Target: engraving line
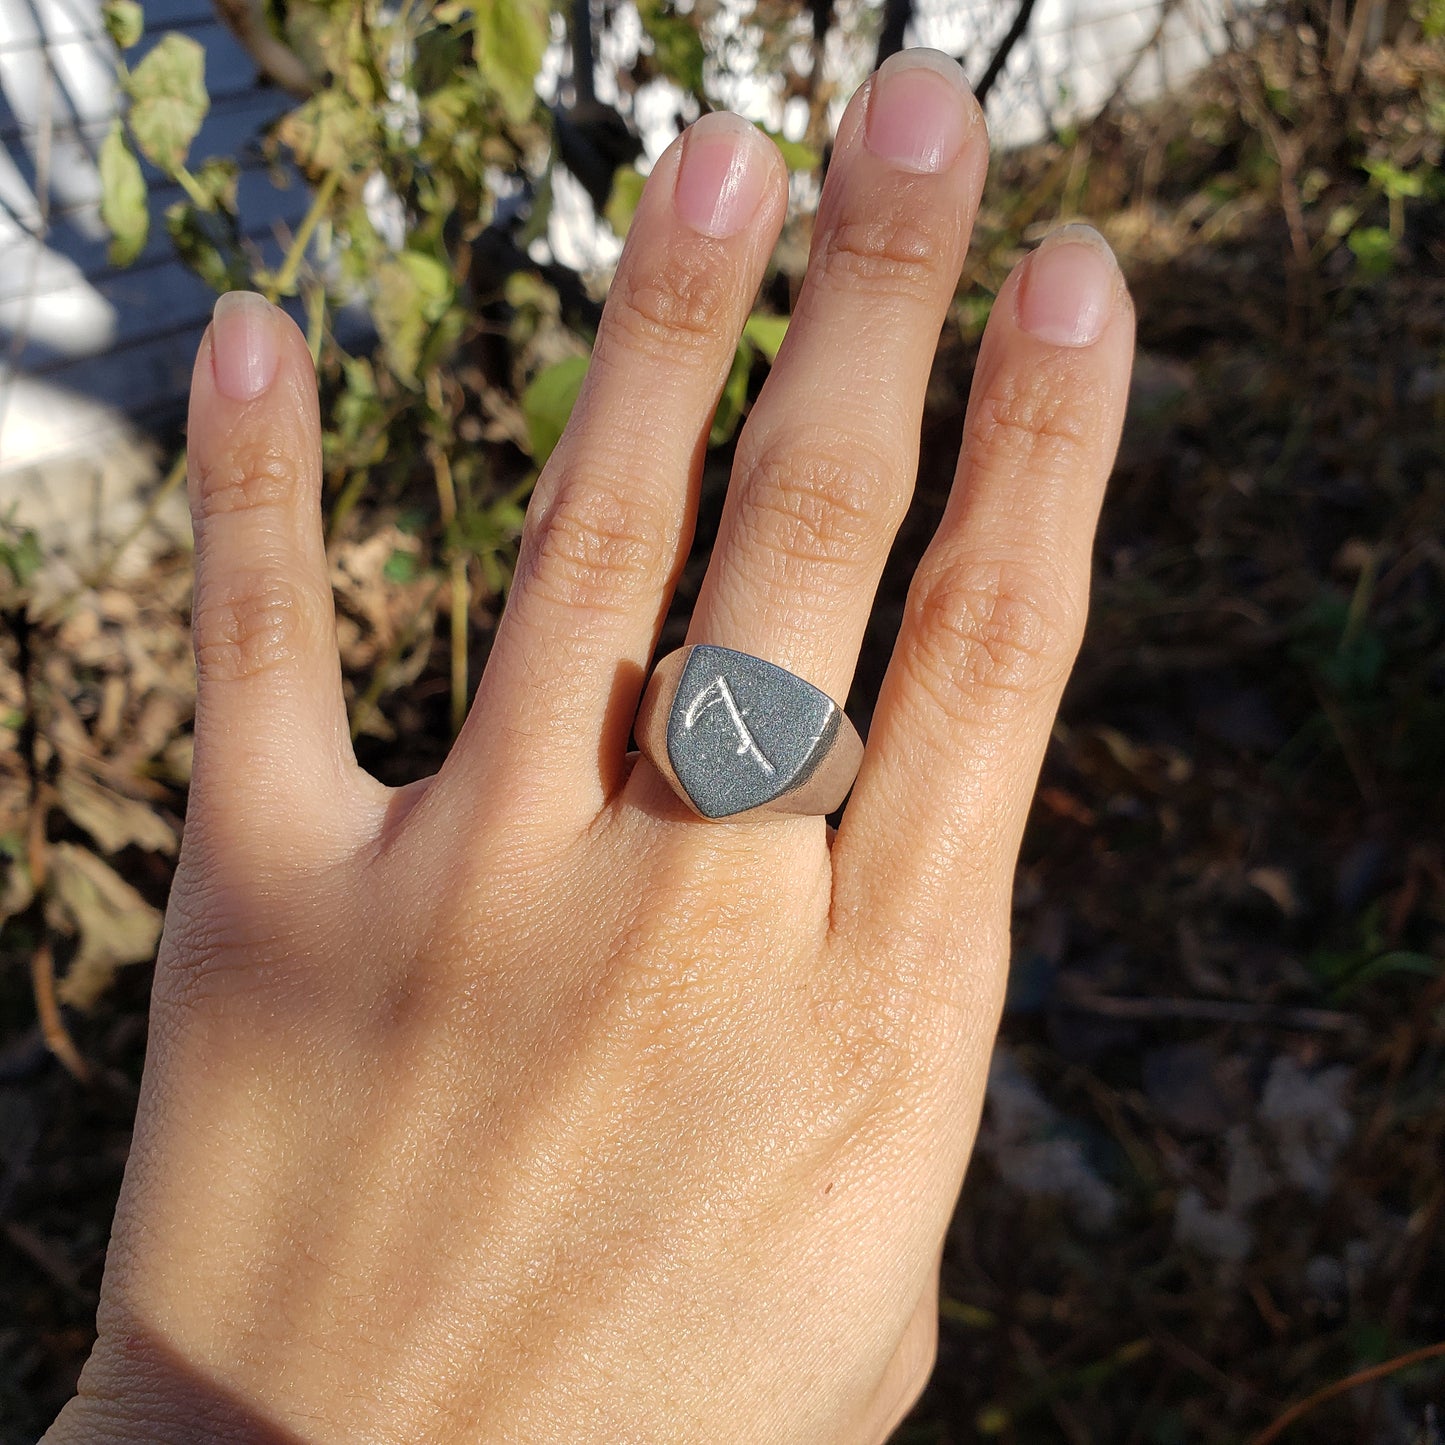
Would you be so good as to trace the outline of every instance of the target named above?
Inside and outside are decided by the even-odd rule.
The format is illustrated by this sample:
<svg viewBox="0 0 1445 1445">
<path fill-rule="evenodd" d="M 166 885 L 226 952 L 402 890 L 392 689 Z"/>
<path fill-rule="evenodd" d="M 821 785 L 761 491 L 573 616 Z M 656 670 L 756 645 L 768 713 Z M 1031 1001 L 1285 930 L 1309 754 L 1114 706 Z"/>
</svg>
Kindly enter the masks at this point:
<svg viewBox="0 0 1445 1445">
<path fill-rule="evenodd" d="M 739 738 L 737 755 L 750 754 L 767 776 L 774 776 L 775 768 L 758 746 L 746 724 L 742 714 L 724 677 L 719 675 L 696 695 L 684 715 L 684 728 L 690 732 L 698 719 L 708 707 L 721 703 L 727 712 Z"/>
</svg>

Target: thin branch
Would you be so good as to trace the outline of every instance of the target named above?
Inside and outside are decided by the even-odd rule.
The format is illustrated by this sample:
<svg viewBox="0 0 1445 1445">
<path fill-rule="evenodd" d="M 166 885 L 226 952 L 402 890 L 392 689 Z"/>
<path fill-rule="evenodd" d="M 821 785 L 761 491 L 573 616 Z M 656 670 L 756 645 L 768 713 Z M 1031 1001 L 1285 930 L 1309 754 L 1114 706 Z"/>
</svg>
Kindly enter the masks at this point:
<svg viewBox="0 0 1445 1445">
<path fill-rule="evenodd" d="M 109 583 L 119 559 L 148 526 L 152 524 L 167 499 L 184 481 L 187 471 L 187 451 L 182 448 L 161 484 L 150 496 L 141 514 L 121 538 L 115 543 L 89 580 L 89 587 L 100 589 Z"/>
<path fill-rule="evenodd" d="M 913 0 L 885 0 L 882 25 L 879 37 L 874 68 L 880 66 L 888 57 L 902 49 L 907 26 L 913 16 Z"/>
<path fill-rule="evenodd" d="M 809 119 L 804 139 L 807 144 L 815 148 L 820 157 L 825 153 L 827 142 L 827 114 L 832 88 L 824 80 L 827 36 L 833 24 L 833 0 L 806 0 L 811 15 L 810 68 L 805 91 Z"/>
<path fill-rule="evenodd" d="M 1250 1440 L 1249 1445 L 1270 1445 L 1303 1416 L 1329 1400 L 1356 1388 L 1424 1361 L 1445 1357 L 1445 1340 L 1432 1345 L 1413 1350 L 1388 1361 L 1360 1370 L 1317 1391 L 1289 1408 L 1269 1426 Z"/>
<path fill-rule="evenodd" d="M 307 248 L 319 224 L 330 205 L 339 183 L 340 175 L 339 171 L 330 171 L 318 186 L 310 206 L 289 246 L 280 271 L 267 284 L 267 299 L 274 303 L 284 296 L 294 287 Z"/>
<path fill-rule="evenodd" d="M 38 1018 L 46 1045 L 62 1065 L 82 1084 L 90 1081 L 89 1067 L 76 1046 L 65 1024 L 56 995 L 53 955 L 50 939 L 46 936 L 36 947 L 31 956 L 31 981 Z"/>
<path fill-rule="evenodd" d="M 1261 1025 L 1313 1031 L 1341 1032 L 1349 1029 L 1357 1020 L 1349 1013 L 1315 1008 L 1269 1005 L 1236 1000 L 1171 997 L 1159 998 L 1103 996 L 1080 992 L 1067 994 L 1061 1001 L 1068 1008 L 1102 1017 L 1132 1020 L 1180 1020 L 1245 1025 Z"/>
<path fill-rule="evenodd" d="M 1000 42 L 975 89 L 975 94 L 980 106 L 984 103 L 1004 68 L 1013 50 L 1026 31 L 1038 0 L 1021 0 L 1012 23 Z"/>
<path fill-rule="evenodd" d="M 374 666 L 366 688 L 353 705 L 350 726 L 350 738 L 355 742 L 389 685 L 391 673 L 403 655 L 420 636 L 431 615 L 433 605 L 441 589 L 442 582 L 439 576 L 421 599 L 415 612 L 404 627 L 400 628 L 387 651 Z"/>
<path fill-rule="evenodd" d="M 468 684 L 468 630 L 470 599 L 466 554 L 456 536 L 458 509 L 456 490 L 448 456 L 443 446 L 433 437 L 427 441 L 427 451 L 434 473 L 444 534 L 452 533 L 448 566 L 450 581 L 450 671 L 451 677 L 450 718 L 452 735 L 459 734 L 466 715 Z M 434 417 L 444 417 L 444 402 L 439 374 L 433 369 L 426 378 L 427 401 Z"/>
<path fill-rule="evenodd" d="M 573 0 L 568 13 L 572 56 L 574 107 L 595 102 L 595 61 L 591 6 L 590 0 Z"/>
<path fill-rule="evenodd" d="M 1182 0 L 1165 0 L 1159 10 L 1153 31 L 1148 39 L 1136 49 L 1128 64 L 1116 80 L 1108 96 L 1095 112 L 1096 118 L 1106 116 L 1121 99 L 1143 60 L 1161 42 L 1165 28 L 1175 12 L 1182 5 Z"/>
<path fill-rule="evenodd" d="M 4 615 L 16 640 L 16 668 L 22 688 L 23 716 L 18 742 L 25 766 L 29 790 L 26 830 L 26 860 L 32 895 L 23 916 L 33 921 L 38 938 L 30 958 L 31 983 L 37 1017 L 47 1048 L 78 1081 L 88 1082 L 92 1074 L 68 1030 L 56 995 L 53 952 L 45 902 L 49 871 L 48 814 L 55 795 L 39 757 L 40 717 L 35 685 L 36 669 L 32 649 L 32 625 L 23 599 L 18 607 Z"/>
<path fill-rule="evenodd" d="M 1380 0 L 1357 0 L 1338 67 L 1333 78 L 1331 87 L 1335 94 L 1344 94 L 1350 90 L 1367 44 L 1367 36 L 1380 5 Z"/>
<path fill-rule="evenodd" d="M 215 8 L 219 17 L 248 53 L 263 77 L 298 99 L 307 99 L 319 89 L 318 81 L 295 52 L 273 34 L 267 21 L 264 0 L 215 0 Z"/>
<path fill-rule="evenodd" d="M 11 1246 L 28 1259 L 59 1287 L 65 1294 L 93 1312 L 96 1302 L 95 1293 L 83 1287 L 79 1282 L 75 1268 L 62 1254 L 58 1248 L 45 1240 L 33 1230 L 16 1220 L 6 1220 L 3 1226 L 4 1235 Z"/>
</svg>

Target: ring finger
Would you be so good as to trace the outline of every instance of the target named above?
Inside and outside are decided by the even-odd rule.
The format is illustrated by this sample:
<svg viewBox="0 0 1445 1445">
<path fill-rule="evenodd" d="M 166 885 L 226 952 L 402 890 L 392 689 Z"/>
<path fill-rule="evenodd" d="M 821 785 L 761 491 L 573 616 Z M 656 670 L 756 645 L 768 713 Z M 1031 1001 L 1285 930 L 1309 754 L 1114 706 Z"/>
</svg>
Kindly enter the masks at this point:
<svg viewBox="0 0 1445 1445">
<path fill-rule="evenodd" d="M 742 436 L 713 556 L 692 619 L 688 641 L 714 643 L 765 656 L 839 697 L 846 693 L 884 561 L 911 494 L 925 391 L 939 332 L 957 283 L 986 169 L 987 145 L 981 113 L 957 64 L 936 51 L 912 50 L 891 57 L 853 99 L 840 125 L 838 145 L 821 201 L 808 272 L 783 346 Z"/>
</svg>

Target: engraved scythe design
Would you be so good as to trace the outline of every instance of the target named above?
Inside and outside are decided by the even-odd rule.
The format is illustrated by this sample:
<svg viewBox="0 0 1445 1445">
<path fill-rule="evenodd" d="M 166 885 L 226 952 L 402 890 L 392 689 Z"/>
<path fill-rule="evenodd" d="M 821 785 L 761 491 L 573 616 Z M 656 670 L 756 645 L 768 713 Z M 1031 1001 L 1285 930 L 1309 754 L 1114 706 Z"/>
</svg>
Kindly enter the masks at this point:
<svg viewBox="0 0 1445 1445">
<path fill-rule="evenodd" d="M 775 774 L 775 767 L 759 748 L 748 727 L 725 678 L 719 674 L 715 679 L 697 693 L 684 714 L 683 722 L 686 730 L 691 731 L 699 718 L 706 709 L 717 704 L 724 707 L 739 739 L 736 755 L 750 754 L 768 777 Z"/>
</svg>

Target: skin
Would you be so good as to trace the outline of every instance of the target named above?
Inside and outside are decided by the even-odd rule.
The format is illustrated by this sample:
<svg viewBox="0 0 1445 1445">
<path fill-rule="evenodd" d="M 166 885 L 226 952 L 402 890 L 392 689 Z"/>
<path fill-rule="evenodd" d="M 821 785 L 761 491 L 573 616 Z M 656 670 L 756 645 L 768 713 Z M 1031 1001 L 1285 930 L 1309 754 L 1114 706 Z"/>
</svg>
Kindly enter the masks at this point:
<svg viewBox="0 0 1445 1445">
<path fill-rule="evenodd" d="M 1120 428 L 1133 342 L 1132 306 L 1113 269 L 1096 340 L 1063 346 L 1024 329 L 1032 255 L 1001 288 L 982 344 L 952 501 L 914 581 L 857 784 L 835 837 L 820 817 L 698 822 L 626 743 L 671 586 L 687 548 L 710 415 L 785 209 L 786 170 L 767 141 L 735 131 L 764 167 L 756 207 L 731 236 L 704 235 L 680 217 L 675 191 L 685 135 L 658 162 L 633 225 L 573 422 L 538 483 L 507 608 L 466 726 L 437 776 L 391 791 L 359 770 L 349 745 L 319 516 L 319 433 L 314 379 L 303 339 L 278 311 L 268 314 L 280 356 L 269 387 L 242 402 L 217 387 L 219 321 L 199 348 L 190 429 L 198 682 L 194 784 L 157 972 L 140 1114 L 107 1266 L 95 1352 L 48 1442 L 367 1441 L 881 1442 L 908 1409 L 933 1365 L 939 1251 L 974 1138 L 1006 975 L 1012 868 L 1041 757 L 1084 622 L 1092 531 Z M 874 154 L 866 141 L 872 81 L 844 116 L 793 326 L 741 438 L 725 516 L 688 636 L 765 656 L 844 697 L 884 558 L 911 491 L 932 344 L 953 297 L 986 164 L 986 136 L 973 98 L 959 88 L 960 149 L 931 173 Z"/>
</svg>

